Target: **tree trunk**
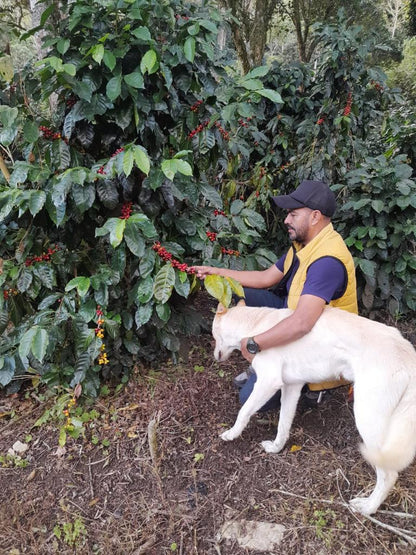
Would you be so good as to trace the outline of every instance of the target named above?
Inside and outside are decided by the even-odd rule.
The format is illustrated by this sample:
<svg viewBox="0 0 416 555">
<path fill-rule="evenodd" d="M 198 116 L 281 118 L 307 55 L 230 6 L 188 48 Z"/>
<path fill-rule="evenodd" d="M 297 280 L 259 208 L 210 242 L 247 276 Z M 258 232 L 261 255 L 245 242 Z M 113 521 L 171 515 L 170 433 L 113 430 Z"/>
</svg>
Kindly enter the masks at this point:
<svg viewBox="0 0 416 555">
<path fill-rule="evenodd" d="M 225 8 L 231 12 L 233 18 L 230 23 L 234 45 L 244 74 L 254 67 L 262 64 L 267 41 L 267 35 L 270 25 L 272 16 L 277 6 L 275 0 L 220 0 L 220 4 Z"/>
</svg>

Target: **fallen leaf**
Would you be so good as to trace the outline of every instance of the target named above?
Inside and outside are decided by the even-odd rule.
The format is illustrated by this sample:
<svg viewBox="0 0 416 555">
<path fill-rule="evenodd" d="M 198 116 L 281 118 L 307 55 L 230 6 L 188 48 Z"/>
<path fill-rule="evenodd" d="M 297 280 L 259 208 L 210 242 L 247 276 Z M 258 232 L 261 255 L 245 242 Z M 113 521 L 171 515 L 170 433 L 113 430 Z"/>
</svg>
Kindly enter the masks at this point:
<svg viewBox="0 0 416 555">
<path fill-rule="evenodd" d="M 295 452 L 301 450 L 302 448 L 302 446 L 296 445 L 292 445 L 289 451 L 291 452 Z"/>
</svg>

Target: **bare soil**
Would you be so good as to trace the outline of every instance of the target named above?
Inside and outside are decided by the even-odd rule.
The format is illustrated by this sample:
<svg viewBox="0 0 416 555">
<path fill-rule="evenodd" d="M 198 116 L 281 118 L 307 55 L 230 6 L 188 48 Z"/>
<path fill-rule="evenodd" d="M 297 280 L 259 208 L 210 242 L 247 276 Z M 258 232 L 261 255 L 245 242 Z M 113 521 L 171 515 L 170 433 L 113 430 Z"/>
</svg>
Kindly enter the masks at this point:
<svg viewBox="0 0 416 555">
<path fill-rule="evenodd" d="M 279 412 L 254 417 L 242 437 L 228 444 L 219 439 L 220 432 L 233 423 L 239 407 L 233 379 L 246 365 L 238 352 L 225 364 L 217 364 L 212 357 L 212 338 L 208 331 L 194 340 L 178 366 L 166 363 L 154 368 L 136 367 L 132 378 L 126 386 L 94 401 L 88 408 L 98 413 L 86 426 L 85 437 L 68 441 L 63 449 L 58 447 L 58 427 L 53 422 L 34 428 L 33 424 L 53 402 L 44 400 L 39 391 L 28 389 L 22 394 L 0 397 L 0 453 L 3 462 L 0 469 L 0 554 L 110 554 L 259 555 L 261 551 L 240 547 L 237 540 L 225 540 L 217 534 L 228 517 L 282 524 L 285 528 L 282 544 L 268 554 L 416 554 L 416 544 L 409 543 L 409 537 L 416 541 L 415 464 L 402 473 L 392 494 L 372 519 L 351 512 L 347 504 L 350 498 L 367 492 L 374 486 L 375 474 L 358 453 L 359 441 L 347 388 L 338 388 L 324 405 L 312 410 L 299 405 L 290 440 L 281 454 L 271 456 L 262 451 L 259 441 L 274 438 Z M 23 456 L 25 468 L 4 456 L 16 440 L 28 443 L 29 449 Z M 403 333 L 414 342 L 412 327 L 403 323 Z M 205 305 L 207 324 L 211 322 L 210 306 Z"/>
</svg>

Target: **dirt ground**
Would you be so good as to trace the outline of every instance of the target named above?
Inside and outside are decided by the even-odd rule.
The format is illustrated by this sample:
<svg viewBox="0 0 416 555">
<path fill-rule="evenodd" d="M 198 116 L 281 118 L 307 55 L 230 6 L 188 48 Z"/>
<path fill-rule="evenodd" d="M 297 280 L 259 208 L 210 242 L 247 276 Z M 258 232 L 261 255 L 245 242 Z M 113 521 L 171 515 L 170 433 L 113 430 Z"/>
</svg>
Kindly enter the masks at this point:
<svg viewBox="0 0 416 555">
<path fill-rule="evenodd" d="M 228 444 L 218 438 L 221 431 L 232 424 L 239 408 L 232 378 L 246 366 L 238 352 L 226 364 L 217 364 L 212 357 L 212 338 L 208 332 L 195 339 L 179 365 L 165 364 L 153 369 L 137 367 L 130 382 L 123 389 L 113 389 L 84 410 L 94 410 L 85 426 L 85 437 L 68 441 L 64 448 L 58 448 L 58 427 L 53 421 L 33 428 L 35 422 L 51 404 L 40 392 L 27 389 L 19 396 L 0 396 L 0 553 L 9 555 L 29 554 L 109 554 L 260 555 L 263 551 L 241 546 L 236 538 L 226 539 L 219 532 L 228 518 L 284 525 L 283 541 L 267 554 L 416 554 L 415 463 L 401 474 L 394 490 L 373 519 L 351 513 L 347 505 L 348 499 L 367 492 L 374 485 L 375 475 L 359 454 L 359 441 L 346 388 L 339 388 L 321 408 L 311 410 L 299 405 L 290 440 L 281 454 L 270 455 L 261 450 L 260 441 L 275 437 L 278 412 L 254 417 L 242 437 Z M 22 459 L 5 456 L 17 439 L 29 446 Z"/>
</svg>

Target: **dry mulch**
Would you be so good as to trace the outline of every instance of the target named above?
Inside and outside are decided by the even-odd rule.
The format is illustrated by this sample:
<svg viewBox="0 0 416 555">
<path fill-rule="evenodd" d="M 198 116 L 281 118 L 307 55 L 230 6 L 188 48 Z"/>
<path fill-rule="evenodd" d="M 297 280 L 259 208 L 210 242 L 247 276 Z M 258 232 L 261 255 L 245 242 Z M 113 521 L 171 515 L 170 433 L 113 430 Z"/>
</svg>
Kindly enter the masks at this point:
<svg viewBox="0 0 416 555">
<path fill-rule="evenodd" d="M 219 539 L 218 532 L 230 513 L 239 518 L 282 524 L 286 530 L 282 544 L 272 554 L 408 554 L 416 551 L 400 533 L 416 537 L 415 464 L 401 474 L 394 490 L 373 520 L 352 513 L 346 503 L 351 498 L 368 491 L 374 485 L 375 475 L 362 458 L 357 447 L 359 441 L 346 388 L 337 389 L 326 404 L 313 411 L 299 406 L 289 442 L 282 453 L 270 456 L 262 451 L 259 441 L 275 437 L 278 414 L 256 415 L 240 439 L 224 444 L 218 433 L 232 424 L 239 408 L 232 379 L 246 365 L 237 352 L 226 364 L 217 364 L 212 357 L 212 340 L 209 332 L 198 337 L 177 367 L 166 363 L 157 368 L 137 368 L 126 388 L 100 398 L 92 406 L 98 413 L 86 426 L 86 437 L 68 441 L 64 449 L 58 449 L 58 430 L 52 423 L 33 428 L 33 424 L 51 402 L 42 399 L 39 392 L 28 389 L 19 396 L 0 398 L 0 454 L 4 457 L 0 472 L 0 554 L 135 554 L 158 555 L 171 553 L 209 555 L 260 555 L 255 551 L 240 547 L 236 541 Z M 28 441 L 27 467 L 21 468 L 4 459 L 6 453 L 16 440 Z"/>
</svg>

